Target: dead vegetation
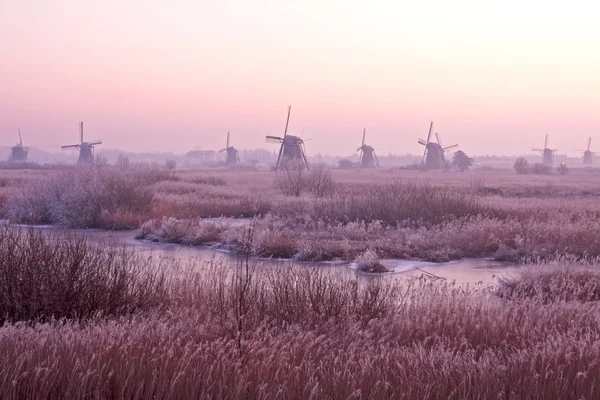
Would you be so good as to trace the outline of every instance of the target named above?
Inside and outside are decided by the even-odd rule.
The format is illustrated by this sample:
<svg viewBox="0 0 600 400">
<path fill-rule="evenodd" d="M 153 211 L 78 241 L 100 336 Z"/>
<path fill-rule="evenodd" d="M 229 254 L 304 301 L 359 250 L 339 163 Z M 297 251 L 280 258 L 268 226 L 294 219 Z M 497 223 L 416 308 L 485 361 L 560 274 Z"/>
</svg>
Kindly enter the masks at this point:
<svg viewBox="0 0 600 400">
<path fill-rule="evenodd" d="M 129 318 L 95 319 L 82 324 L 64 320 L 33 324 L 7 323 L 0 329 L 0 351 L 4 357 L 0 369 L 0 398 L 78 398 L 96 393 L 108 398 L 303 398 L 312 396 L 318 398 L 453 398 L 598 398 L 600 345 L 600 304 L 596 302 L 545 302 L 541 292 L 525 297 L 500 298 L 487 289 L 465 289 L 446 282 L 416 280 L 396 282 L 374 278 L 358 281 L 352 276 L 329 272 L 325 269 L 253 266 L 242 262 L 232 267 L 215 262 L 202 268 L 171 265 L 168 289 L 162 296 L 162 310 L 139 313 Z M 567 285 L 582 285 L 582 280 L 575 279 Z M 562 284 L 549 290 L 558 291 Z"/>
<path fill-rule="evenodd" d="M 88 319 L 92 317 L 128 315 L 141 310 L 147 310 L 158 305 L 164 289 L 164 278 L 160 272 L 125 247 L 108 244 L 91 244 L 83 237 L 72 234 L 64 234 L 0 226 L 0 323 L 22 321 L 46 321 L 65 318 L 72 320 Z"/>
<path fill-rule="evenodd" d="M 80 165 L 76 168 L 60 170 L 50 178 L 25 188 L 21 194 L 12 198 L 8 207 L 8 217 L 16 223 L 35 224 L 54 224 L 71 228 L 88 228 L 129 229 L 138 227 L 151 208 L 153 196 L 152 184 L 168 179 L 168 172 L 155 166 L 124 163 L 114 168 L 105 164 Z"/>
</svg>

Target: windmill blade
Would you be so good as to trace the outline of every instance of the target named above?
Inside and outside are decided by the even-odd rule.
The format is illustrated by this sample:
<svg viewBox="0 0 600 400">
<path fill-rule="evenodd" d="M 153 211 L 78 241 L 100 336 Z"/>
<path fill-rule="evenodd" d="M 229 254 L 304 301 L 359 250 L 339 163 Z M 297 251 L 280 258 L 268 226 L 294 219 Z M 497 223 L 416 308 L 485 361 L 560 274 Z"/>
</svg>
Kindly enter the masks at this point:
<svg viewBox="0 0 600 400">
<path fill-rule="evenodd" d="M 431 121 L 428 135 L 427 142 L 428 143 L 430 142 L 431 136 L 433 125 L 433 121 Z"/>
<path fill-rule="evenodd" d="M 74 145 L 69 145 L 61 146 L 62 149 L 73 148 L 79 148 L 80 146 L 80 144 L 72 144 Z"/>
<path fill-rule="evenodd" d="M 366 132 L 366 128 L 364 128 L 363 131 L 362 143 L 361 147 L 364 146 L 365 142 Z"/>
<path fill-rule="evenodd" d="M 284 133 L 284 137 L 288 136 L 287 135 L 287 133 L 289 122 L 291 111 L 291 106 L 289 106 L 288 109 L 288 115 L 287 117 L 285 129 Z"/>
<path fill-rule="evenodd" d="M 418 140 L 419 145 L 420 144 L 426 146 L 427 144 L 428 143 L 424 140 L 420 138 Z"/>
<path fill-rule="evenodd" d="M 361 151 L 362 153 L 364 146 L 359 147 L 356 151 L 357 152 Z"/>
<path fill-rule="evenodd" d="M 544 150 L 545 149 L 535 148 L 530 150 L 532 151 L 543 152 Z"/>
<path fill-rule="evenodd" d="M 437 141 L 440 146 L 443 147 L 441 141 L 439 134 L 439 133 L 436 132 L 435 134 L 436 138 Z"/>
<path fill-rule="evenodd" d="M 24 151 L 29 151 L 29 147 L 22 147 Z"/>
<path fill-rule="evenodd" d="M 362 147 L 358 149 L 360 151 L 358 164 L 358 168 L 359 170 L 362 164 L 363 153 L 364 153 L 362 149 L 363 149 Z"/>
<path fill-rule="evenodd" d="M 96 140 L 88 142 L 87 141 L 88 145 L 98 145 L 102 144 L 102 141 L 100 140 Z"/>
<path fill-rule="evenodd" d="M 376 154 L 374 150 L 373 152 L 373 156 L 375 160 L 377 168 L 380 168 L 380 165 Z"/>
<path fill-rule="evenodd" d="M 19 144 L 22 148 L 22 139 L 20 129 L 18 129 L 19 139 Z"/>
<path fill-rule="evenodd" d="M 549 135 L 547 133 L 545 136 L 545 141 L 544 148 L 548 148 Z"/>
<path fill-rule="evenodd" d="M 453 148 L 459 147 L 458 146 L 458 144 L 453 145 L 449 146 L 448 146 L 442 149 L 445 151 Z"/>
<path fill-rule="evenodd" d="M 266 142 L 269 143 L 280 143 L 284 140 L 280 137 L 272 136 L 266 136 Z"/>
<path fill-rule="evenodd" d="M 228 150 L 226 149 L 228 148 L 224 148 L 224 149 L 219 150 L 219 153 L 221 153 Z"/>
<path fill-rule="evenodd" d="M 227 136 L 226 148 L 230 148 L 229 147 L 230 134 L 228 131 Z"/>
<path fill-rule="evenodd" d="M 81 121 L 80 123 L 79 121 L 80 138 L 80 143 L 83 143 L 84 142 L 83 135 L 83 121 Z"/>
<path fill-rule="evenodd" d="M 302 141 L 300 148 L 301 146 L 301 150 L 302 156 L 306 165 L 307 169 L 307 170 L 311 170 L 310 169 L 307 158 L 306 153 L 305 146 L 304 148 L 304 144 Z"/>
<path fill-rule="evenodd" d="M 278 169 L 280 164 L 283 151 L 284 145 L 285 144 L 281 143 L 280 151 L 279 152 L 277 162 L 275 168 L 276 172 Z"/>
<path fill-rule="evenodd" d="M 588 141 L 588 146 L 587 150 L 590 151 L 591 146 L 591 142 L 592 138 L 590 137 Z"/>
<path fill-rule="evenodd" d="M 430 142 L 433 125 L 433 121 L 431 121 L 427 139 L 428 140 L 424 143 L 422 143 L 421 139 L 419 139 L 419 143 L 424 144 L 425 146 L 421 164 L 422 164 L 426 161 L 425 160 L 427 153 L 427 146 L 429 143 Z"/>
</svg>

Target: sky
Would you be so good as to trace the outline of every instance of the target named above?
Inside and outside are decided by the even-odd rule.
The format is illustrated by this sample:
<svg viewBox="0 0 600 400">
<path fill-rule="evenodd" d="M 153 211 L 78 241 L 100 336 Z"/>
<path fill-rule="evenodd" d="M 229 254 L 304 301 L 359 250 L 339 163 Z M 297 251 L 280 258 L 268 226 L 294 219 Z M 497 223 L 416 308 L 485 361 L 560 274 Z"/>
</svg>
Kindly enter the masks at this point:
<svg viewBox="0 0 600 400">
<path fill-rule="evenodd" d="M 363 127 L 367 129 L 367 141 L 380 155 L 421 153 L 417 138 L 427 136 L 430 120 L 446 145 L 456 144 L 469 155 L 528 153 L 534 147 L 543 147 L 545 133 L 550 135 L 550 147 L 573 156 L 592 137 L 600 150 L 600 4 L 590 1 L 403 1 L 305 0 L 301 1 L 241 0 L 0 0 L 0 147 L 13 145 L 20 127 L 26 144 L 53 151 L 78 141 L 78 121 L 84 121 L 86 139 L 103 139 L 102 147 L 129 151 L 184 152 L 194 149 L 221 149 L 229 132 L 236 148 L 271 148 L 277 145 L 265 143 L 264 135 L 283 135 L 288 105 L 292 106 L 289 132 L 311 140 L 305 145 L 309 154 L 351 155 L 360 145 Z"/>
</svg>

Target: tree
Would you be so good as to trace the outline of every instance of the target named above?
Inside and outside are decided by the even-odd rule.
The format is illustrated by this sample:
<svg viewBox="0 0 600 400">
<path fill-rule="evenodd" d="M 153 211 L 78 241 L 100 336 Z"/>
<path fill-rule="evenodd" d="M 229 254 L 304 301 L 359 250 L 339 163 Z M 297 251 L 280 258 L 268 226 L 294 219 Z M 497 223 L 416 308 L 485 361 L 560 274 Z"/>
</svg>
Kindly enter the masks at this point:
<svg viewBox="0 0 600 400">
<path fill-rule="evenodd" d="M 566 163 L 562 162 L 557 168 L 558 173 L 561 175 L 566 175 L 569 171 L 568 167 L 567 167 Z"/>
<path fill-rule="evenodd" d="M 529 168 L 528 161 L 523 157 L 518 157 L 514 164 L 514 168 L 518 175 L 519 174 L 526 174 L 529 172 Z"/>
<path fill-rule="evenodd" d="M 460 172 L 467 170 L 472 164 L 473 160 L 469 157 L 463 151 L 459 150 L 454 154 L 453 159 L 452 165 L 456 167 L 462 171 Z"/>
<path fill-rule="evenodd" d="M 343 159 L 338 162 L 338 168 L 341 169 L 351 169 L 354 167 L 351 161 L 346 159 Z"/>
</svg>

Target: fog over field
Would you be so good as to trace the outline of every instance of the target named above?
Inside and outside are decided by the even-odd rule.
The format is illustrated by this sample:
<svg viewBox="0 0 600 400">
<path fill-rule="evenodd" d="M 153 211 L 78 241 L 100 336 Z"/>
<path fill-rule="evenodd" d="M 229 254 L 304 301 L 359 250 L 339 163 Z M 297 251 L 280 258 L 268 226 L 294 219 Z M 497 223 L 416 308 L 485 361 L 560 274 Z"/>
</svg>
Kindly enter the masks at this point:
<svg viewBox="0 0 600 400">
<path fill-rule="evenodd" d="M 597 4 L 544 1 L 346 1 L 41 0 L 0 2 L 0 359 L 0 399 L 600 399 L 600 216 L 600 115 L 600 29 Z"/>
</svg>

